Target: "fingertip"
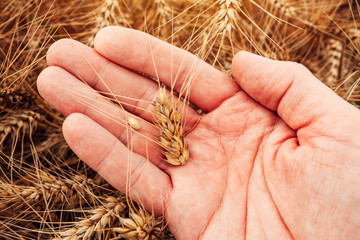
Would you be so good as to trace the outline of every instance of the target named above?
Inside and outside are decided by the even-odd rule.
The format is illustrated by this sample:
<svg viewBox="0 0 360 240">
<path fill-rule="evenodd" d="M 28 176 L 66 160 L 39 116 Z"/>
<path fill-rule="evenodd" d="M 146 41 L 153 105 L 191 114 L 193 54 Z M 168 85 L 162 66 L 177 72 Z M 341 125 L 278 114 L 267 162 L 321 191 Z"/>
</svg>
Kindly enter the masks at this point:
<svg viewBox="0 0 360 240">
<path fill-rule="evenodd" d="M 86 160 L 92 158 L 92 152 L 88 149 L 93 149 L 95 144 L 103 142 L 98 140 L 104 133 L 101 132 L 102 128 L 90 118 L 80 113 L 72 113 L 65 119 L 63 123 L 62 130 L 64 137 L 66 141 L 70 147 L 77 155 L 79 157 L 88 163 L 90 162 Z M 92 131 L 99 133 L 94 136 L 89 132 Z"/>
<path fill-rule="evenodd" d="M 256 56 L 258 56 L 254 54 L 243 50 L 242 50 L 237 53 L 235 55 L 233 59 L 233 64 L 236 64 L 244 60 L 248 57 Z"/>
<path fill-rule="evenodd" d="M 239 70 L 244 69 L 249 65 L 255 61 L 260 59 L 264 57 L 245 51 L 239 51 L 234 57 L 232 63 L 232 71 L 236 73 L 240 73 Z"/>
<path fill-rule="evenodd" d="M 94 49 L 104 57 L 122 66 L 124 58 L 128 64 L 134 61 L 146 61 L 141 57 L 146 57 L 143 46 L 147 44 L 148 40 L 148 35 L 143 32 L 136 30 L 123 27 L 115 26 L 110 26 L 102 29 L 98 32 L 94 40 Z M 132 59 L 130 56 L 136 56 L 137 60 Z M 132 68 L 132 66 L 129 67 Z"/>
<path fill-rule="evenodd" d="M 258 78 L 256 77 L 261 70 L 262 66 L 263 68 L 265 63 L 266 66 L 266 61 L 272 61 L 270 60 L 255 54 L 245 51 L 239 51 L 234 57 L 232 63 L 232 73 L 235 80 L 240 87 L 246 90 L 249 84 L 246 82 L 250 80 L 254 81 Z"/>
<path fill-rule="evenodd" d="M 238 67 L 241 66 L 241 63 L 246 56 L 248 52 L 244 51 L 239 51 L 238 54 L 237 52 L 233 58 L 232 63 L 231 65 L 233 74 L 238 72 L 237 71 Z"/>
<path fill-rule="evenodd" d="M 107 35 L 109 35 L 114 29 L 115 28 L 119 28 L 117 27 L 112 26 L 108 26 L 106 27 L 105 27 L 99 30 L 96 34 L 94 41 L 94 46 L 95 48 L 100 45 L 102 41 L 106 40 Z"/>
<path fill-rule="evenodd" d="M 74 142 L 73 139 L 73 135 L 77 136 L 76 135 L 78 134 L 74 134 L 78 120 L 79 117 L 76 115 L 80 115 L 77 113 L 73 113 L 75 114 L 70 114 L 70 115 L 66 117 L 62 125 L 62 132 L 65 140 L 70 147 L 71 148 L 73 149 L 73 147 L 72 147 Z"/>
<path fill-rule="evenodd" d="M 71 44 L 73 44 L 77 41 L 70 39 L 60 39 L 52 44 L 48 50 L 46 55 L 46 59 L 48 66 L 60 65 L 59 64 L 61 60 L 66 59 L 66 55 L 67 51 L 66 51 L 70 46 L 71 48 Z"/>
<path fill-rule="evenodd" d="M 63 127 L 67 127 L 71 125 L 68 124 L 72 124 L 72 123 L 76 125 L 78 124 L 81 126 L 81 124 L 79 124 L 85 117 L 83 114 L 76 112 L 77 113 L 73 113 L 66 117 L 66 118 L 63 123 Z"/>
<path fill-rule="evenodd" d="M 66 141 L 70 140 L 69 141 L 73 142 L 72 139 L 73 136 L 80 136 L 79 133 L 81 133 L 81 130 L 84 126 L 84 122 L 86 122 L 87 121 L 86 116 L 80 113 L 73 113 L 66 117 L 66 118 L 63 123 L 62 129 L 64 137 L 65 137 Z"/>
<path fill-rule="evenodd" d="M 52 71 L 50 68 L 51 67 L 47 67 L 38 75 L 37 80 L 37 89 L 40 95 L 44 98 L 49 89 L 49 87 L 47 83 L 49 78 L 51 77 Z"/>
<path fill-rule="evenodd" d="M 71 93 L 71 89 L 75 89 L 79 88 L 82 83 L 78 82 L 76 78 L 70 74 L 65 70 L 59 67 L 55 66 L 51 66 L 44 69 L 39 75 L 37 81 L 37 88 L 39 93 L 43 99 L 47 101 L 49 105 L 56 109 L 65 115 L 68 115 L 73 112 L 79 110 L 79 105 L 76 98 Z"/>
<path fill-rule="evenodd" d="M 59 76 L 63 75 L 64 70 L 58 67 L 54 66 L 50 66 L 46 68 L 38 75 L 37 82 L 37 89 L 39 93 L 45 100 L 49 102 L 53 102 L 51 100 L 55 91 L 55 87 L 59 86 L 57 79 L 58 80 Z"/>
<path fill-rule="evenodd" d="M 116 36 L 119 35 L 121 35 L 121 32 L 127 28 L 116 26 L 108 26 L 103 28 L 96 34 L 94 41 L 94 48 L 99 52 L 106 50 L 106 46 L 113 45 L 114 41 L 114 38 L 117 38 Z M 122 39 L 120 38 L 117 39 L 117 41 L 120 41 Z"/>
</svg>

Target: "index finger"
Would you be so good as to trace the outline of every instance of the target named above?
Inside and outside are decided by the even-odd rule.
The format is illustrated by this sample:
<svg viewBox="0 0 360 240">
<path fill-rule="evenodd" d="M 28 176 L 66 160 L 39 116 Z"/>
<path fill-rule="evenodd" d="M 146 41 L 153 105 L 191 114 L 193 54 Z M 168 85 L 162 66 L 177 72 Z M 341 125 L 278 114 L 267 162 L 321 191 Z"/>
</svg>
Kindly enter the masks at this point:
<svg viewBox="0 0 360 240">
<path fill-rule="evenodd" d="M 153 77 L 158 77 L 160 81 L 170 87 L 173 87 L 175 91 L 180 92 L 183 85 L 190 83 L 190 101 L 206 112 L 212 111 L 217 107 L 225 100 L 239 90 L 238 85 L 228 76 L 188 52 L 147 34 L 139 31 L 120 27 L 106 27 L 97 34 L 94 44 L 95 50 L 108 59 L 127 68 L 145 73 Z"/>
</svg>

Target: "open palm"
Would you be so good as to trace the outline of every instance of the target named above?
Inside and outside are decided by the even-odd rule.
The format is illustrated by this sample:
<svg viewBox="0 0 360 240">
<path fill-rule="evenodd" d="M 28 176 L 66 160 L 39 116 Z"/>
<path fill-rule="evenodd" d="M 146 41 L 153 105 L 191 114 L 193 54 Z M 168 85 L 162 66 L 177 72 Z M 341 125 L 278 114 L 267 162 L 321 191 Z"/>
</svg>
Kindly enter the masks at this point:
<svg viewBox="0 0 360 240">
<path fill-rule="evenodd" d="M 63 129 L 66 140 L 75 153 L 119 190 L 125 192 L 129 161 L 128 146 L 135 152 L 130 157 L 132 167 L 129 182 L 132 197 L 157 213 L 165 215 L 172 233 L 179 239 L 352 239 L 360 236 L 360 112 L 338 97 L 318 81 L 303 67 L 294 63 L 273 61 L 243 52 L 236 55 L 232 67 L 235 81 L 188 53 L 141 32 L 123 28 L 109 27 L 99 32 L 95 40 L 95 50 L 71 40 L 63 40 L 54 44 L 48 54 L 48 66 L 39 77 L 38 84 L 39 92 L 49 103 L 69 117 L 65 121 Z M 190 129 L 200 117 L 199 123 L 186 137 L 191 156 L 185 166 L 174 167 L 162 161 L 161 153 L 154 145 L 145 143 L 144 136 L 153 137 L 157 129 L 141 121 L 142 128 L 138 134 L 128 132 L 126 127 L 117 124 L 116 117 L 127 118 L 122 110 L 103 98 L 99 92 L 117 96 L 117 100 L 123 102 L 126 110 L 149 122 L 154 120 L 150 112 L 138 109 L 152 110 L 150 103 L 158 96 L 158 84 L 135 72 L 143 72 L 159 79 L 170 87 L 175 78 L 174 90 L 179 91 L 190 76 L 197 76 L 191 80 L 190 100 L 207 114 L 200 116 L 190 106 L 185 109 L 185 128 Z"/>
</svg>

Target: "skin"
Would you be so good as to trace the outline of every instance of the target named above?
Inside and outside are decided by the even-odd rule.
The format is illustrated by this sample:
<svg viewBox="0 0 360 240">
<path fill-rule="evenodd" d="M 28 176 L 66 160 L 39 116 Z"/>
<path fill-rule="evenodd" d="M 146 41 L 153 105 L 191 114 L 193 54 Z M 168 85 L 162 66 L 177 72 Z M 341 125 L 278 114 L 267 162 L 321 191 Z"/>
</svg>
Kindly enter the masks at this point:
<svg viewBox="0 0 360 240">
<path fill-rule="evenodd" d="M 239 52 L 233 59 L 232 70 L 235 81 L 189 53 L 163 42 L 144 33 L 119 27 L 107 27 L 96 35 L 94 50 L 72 40 L 62 40 L 53 44 L 47 55 L 48 67 L 38 77 L 38 91 L 55 108 L 67 116 L 63 126 L 63 133 L 68 144 L 79 157 L 120 191 L 125 192 L 127 180 L 132 198 L 157 214 L 164 214 L 170 229 L 177 239 L 360 239 L 360 111 L 340 98 L 318 80 L 304 67 L 296 63 L 270 60 L 245 52 Z M 191 157 L 184 166 L 174 167 L 162 161 L 160 151 L 152 144 L 147 144 L 144 138 L 124 127 L 104 112 L 124 118 L 123 110 L 103 98 L 97 91 L 148 101 L 140 102 L 118 97 L 122 101 L 152 111 L 151 103 L 158 94 L 158 84 L 128 69 L 144 72 L 171 86 L 171 79 L 176 79 L 175 90 L 179 92 L 189 72 L 196 73 L 190 92 L 190 100 L 207 114 L 200 116 L 190 108 L 186 108 L 185 128 L 190 129 L 200 117 L 200 121 L 186 137 Z M 127 111 L 140 117 L 142 128 L 139 132 L 150 137 L 157 132 L 155 128 L 145 122 L 154 120 L 149 112 L 126 106 Z M 130 179 L 127 167 L 131 160 Z M 90 106 L 98 106 L 103 112 Z M 134 153 L 129 154 L 129 145 Z"/>
</svg>

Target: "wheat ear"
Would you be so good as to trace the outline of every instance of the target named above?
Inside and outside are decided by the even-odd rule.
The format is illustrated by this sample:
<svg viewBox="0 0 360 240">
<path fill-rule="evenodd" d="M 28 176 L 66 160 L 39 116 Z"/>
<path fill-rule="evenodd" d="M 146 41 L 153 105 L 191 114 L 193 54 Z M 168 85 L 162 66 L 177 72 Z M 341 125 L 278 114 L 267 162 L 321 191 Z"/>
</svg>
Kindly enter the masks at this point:
<svg viewBox="0 0 360 240">
<path fill-rule="evenodd" d="M 130 211 L 129 216 L 131 218 L 119 218 L 120 224 L 121 222 L 122 227 L 113 228 L 113 232 L 118 234 L 115 239 L 142 239 L 146 240 L 155 239 L 160 239 L 160 237 L 163 237 L 164 222 L 161 218 L 157 219 L 146 211 L 140 208 L 138 212 Z"/>
<path fill-rule="evenodd" d="M 333 39 L 329 39 L 328 43 L 329 43 L 328 57 L 328 61 L 329 67 L 328 72 L 325 74 L 326 78 L 325 83 L 329 86 L 333 86 L 337 84 L 338 83 L 339 75 L 339 71 L 341 60 L 343 48 L 342 44 L 339 40 Z"/>
<path fill-rule="evenodd" d="M 3 88 L 4 89 L 0 89 L 0 109 L 1 111 L 5 111 L 6 109 L 17 110 L 20 108 L 24 109 L 25 108 L 29 106 L 34 99 L 34 97 L 29 94 L 24 88 L 20 88 L 16 90 L 11 90 Z"/>
<path fill-rule="evenodd" d="M 277 10 L 283 14 L 288 17 L 291 17 L 296 16 L 296 9 L 288 4 L 289 3 L 283 0 L 268 0 L 270 4 L 272 4 L 276 9 Z"/>
<path fill-rule="evenodd" d="M 94 205 L 94 200 L 88 190 L 90 187 L 94 187 L 92 180 L 83 175 L 74 175 L 73 180 L 69 179 L 60 179 L 47 173 L 43 172 L 41 177 L 43 182 L 41 184 L 35 183 L 33 185 L 29 186 L 12 185 L 1 182 L 0 189 L 0 201 L 15 210 L 20 209 L 29 204 L 38 206 L 43 210 L 49 207 L 53 209 L 58 208 L 59 204 L 64 205 L 66 209 L 80 203 L 84 200 Z"/>
<path fill-rule="evenodd" d="M 8 136 L 12 136 L 14 138 L 20 134 L 21 130 L 23 135 L 27 133 L 31 136 L 32 132 L 33 132 L 37 125 L 37 120 L 40 119 L 40 114 L 37 113 L 32 111 L 26 110 L 23 111 L 19 111 L 15 113 L 12 115 L 8 116 L 0 121 L 0 147 L 4 143 Z"/>
<path fill-rule="evenodd" d="M 91 215 L 88 218 L 76 223 L 76 226 L 58 234 L 62 237 L 53 239 L 54 240 L 60 240 L 81 239 L 85 240 L 96 239 L 102 239 L 106 232 L 112 229 L 117 222 L 117 218 L 124 214 L 126 206 L 122 197 L 118 198 L 112 197 L 107 197 L 104 205 L 91 211 Z"/>
<path fill-rule="evenodd" d="M 156 123 L 160 131 L 160 143 L 163 149 L 163 153 L 167 159 L 165 161 L 173 165 L 182 165 L 186 162 L 189 157 L 189 152 L 188 147 L 185 141 L 183 132 L 182 121 L 183 116 L 180 110 L 178 105 L 174 101 L 172 97 L 167 95 L 165 88 L 161 88 L 159 92 L 159 97 L 154 101 L 155 115 L 156 119 Z"/>
<path fill-rule="evenodd" d="M 118 0 L 103 0 L 103 1 L 99 14 L 95 17 L 96 21 L 96 26 L 91 30 L 91 34 L 87 41 L 88 45 L 92 47 L 94 46 L 94 42 L 95 36 L 99 30 L 100 30 L 105 27 L 113 25 L 129 25 L 126 21 L 126 19 L 122 19 L 119 17 L 123 15 L 120 10 L 120 6 Z"/>
</svg>

